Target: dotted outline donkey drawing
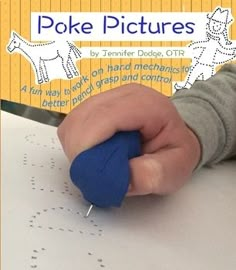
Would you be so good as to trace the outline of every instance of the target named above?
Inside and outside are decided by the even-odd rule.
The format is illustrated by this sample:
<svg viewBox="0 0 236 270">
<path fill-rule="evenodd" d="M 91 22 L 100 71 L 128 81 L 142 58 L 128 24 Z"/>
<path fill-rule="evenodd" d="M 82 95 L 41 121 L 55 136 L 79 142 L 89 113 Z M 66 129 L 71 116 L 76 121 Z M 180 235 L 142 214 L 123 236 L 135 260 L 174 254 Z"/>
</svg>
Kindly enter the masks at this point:
<svg viewBox="0 0 236 270">
<path fill-rule="evenodd" d="M 185 88 L 189 89 L 193 84 L 197 80 L 206 80 L 215 74 L 216 70 L 215 69 L 217 65 L 220 65 L 225 63 L 236 58 L 236 45 L 229 40 L 228 35 L 229 28 L 230 24 L 234 21 L 230 13 L 230 9 L 224 9 L 218 6 L 211 14 L 207 14 L 208 21 L 206 25 L 206 36 L 205 40 L 193 42 L 187 46 L 192 49 L 193 56 L 190 70 L 184 82 L 174 84 L 174 89 L 179 90 Z"/>
<path fill-rule="evenodd" d="M 28 41 L 22 37 L 14 31 L 12 31 L 11 36 L 9 42 L 7 46 L 7 52 L 12 53 L 17 52 L 24 56 L 30 63 L 35 73 L 35 83 L 38 84 L 46 83 L 50 81 L 47 68 L 45 62 L 48 61 L 54 60 L 59 57 L 61 60 L 62 66 L 65 72 L 68 79 L 80 76 L 79 70 L 77 69 L 74 59 L 81 58 L 81 52 L 76 46 L 73 42 L 65 41 L 61 40 L 43 43 L 33 43 Z"/>
</svg>

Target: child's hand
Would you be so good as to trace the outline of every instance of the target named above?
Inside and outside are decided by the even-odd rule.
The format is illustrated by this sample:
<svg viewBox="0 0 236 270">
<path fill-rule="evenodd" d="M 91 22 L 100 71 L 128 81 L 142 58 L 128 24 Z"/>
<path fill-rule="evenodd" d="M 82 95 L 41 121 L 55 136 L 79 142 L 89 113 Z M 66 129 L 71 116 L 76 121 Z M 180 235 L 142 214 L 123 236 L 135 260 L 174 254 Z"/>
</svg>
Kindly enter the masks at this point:
<svg viewBox="0 0 236 270">
<path fill-rule="evenodd" d="M 200 145 L 198 140 L 194 133 L 186 126 L 170 100 L 165 96 L 150 88 L 137 84 L 128 84 L 90 98 L 71 111 L 59 127 L 58 130 L 58 135 L 66 155 L 71 161 L 81 152 L 108 139 L 118 131 L 124 131 L 139 130 L 142 135 L 142 156 L 130 160 L 131 176 L 131 183 L 129 188 L 128 195 L 142 195 L 151 193 L 158 194 L 165 194 L 173 192 L 182 186 L 190 177 L 200 158 Z"/>
</svg>

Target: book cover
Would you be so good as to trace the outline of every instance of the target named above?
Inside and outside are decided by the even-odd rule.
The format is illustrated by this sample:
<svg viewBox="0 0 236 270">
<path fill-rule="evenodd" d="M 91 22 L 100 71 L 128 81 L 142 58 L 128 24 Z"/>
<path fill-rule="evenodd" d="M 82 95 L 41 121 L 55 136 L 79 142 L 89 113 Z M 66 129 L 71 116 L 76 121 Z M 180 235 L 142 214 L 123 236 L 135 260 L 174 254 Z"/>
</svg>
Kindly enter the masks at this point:
<svg viewBox="0 0 236 270">
<path fill-rule="evenodd" d="M 178 194 L 167 198 L 143 196 L 137 200 L 132 198 L 119 209 L 105 210 L 96 207 L 88 218 L 86 214 L 90 205 L 69 178 L 69 165 L 57 136 L 55 127 L 61 120 L 56 112 L 67 113 L 91 97 L 125 84 L 138 83 L 151 87 L 169 97 L 183 88 L 189 89 L 196 80 L 206 80 L 215 74 L 223 64 L 236 61 L 236 1 L 232 0 L 81 0 L 0 0 L 0 87 L 2 100 L 24 105 L 26 117 L 37 108 L 43 109 L 36 117 L 50 124 L 46 125 L 4 112 L 1 113 L 2 140 L 1 185 L 1 221 L 2 241 L 1 268 L 5 270 L 60 269 L 108 270 L 133 269 L 139 270 L 148 269 L 236 269 L 235 254 L 235 238 L 232 233 L 236 225 L 233 206 L 235 202 L 235 164 L 230 163 L 211 170 L 205 169 L 191 181 Z M 52 114 L 57 116 L 52 124 Z"/>
<path fill-rule="evenodd" d="M 140 83 L 153 88 L 168 96 L 184 87 L 189 89 L 195 80 L 206 80 L 216 72 L 219 67 L 225 63 L 235 60 L 236 56 L 235 47 L 236 29 L 234 21 L 236 1 L 221 0 L 201 1 L 188 0 L 146 1 L 123 0 L 119 1 L 91 0 L 72 0 L 68 1 L 60 0 L 0 0 L 1 28 L 0 38 L 1 46 L 1 99 L 8 100 L 48 110 L 66 113 L 89 97 L 119 86 L 132 82 Z"/>
</svg>

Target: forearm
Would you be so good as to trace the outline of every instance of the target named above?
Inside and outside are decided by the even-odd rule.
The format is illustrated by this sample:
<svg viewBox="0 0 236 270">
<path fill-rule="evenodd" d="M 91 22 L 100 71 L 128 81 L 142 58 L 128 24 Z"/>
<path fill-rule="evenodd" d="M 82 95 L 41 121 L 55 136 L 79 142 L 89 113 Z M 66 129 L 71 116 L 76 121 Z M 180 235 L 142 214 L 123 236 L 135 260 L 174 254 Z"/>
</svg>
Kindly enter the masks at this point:
<svg viewBox="0 0 236 270">
<path fill-rule="evenodd" d="M 236 65 L 229 64 L 226 65 L 211 78 L 206 81 L 198 81 L 193 85 L 191 89 L 185 89 L 178 92 L 171 98 L 178 111 L 186 123 L 194 132 L 197 136 L 200 142 L 202 150 L 201 159 L 199 163 L 198 168 L 204 165 L 209 165 L 214 164 L 222 160 L 227 159 L 236 155 Z"/>
</svg>

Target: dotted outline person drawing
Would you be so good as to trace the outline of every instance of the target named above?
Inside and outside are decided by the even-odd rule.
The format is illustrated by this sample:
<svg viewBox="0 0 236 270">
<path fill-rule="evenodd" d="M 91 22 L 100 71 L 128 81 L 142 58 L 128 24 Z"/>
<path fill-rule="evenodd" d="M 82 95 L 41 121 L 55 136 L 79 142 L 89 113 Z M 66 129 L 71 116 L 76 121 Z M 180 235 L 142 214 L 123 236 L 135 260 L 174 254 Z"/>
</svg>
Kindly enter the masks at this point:
<svg viewBox="0 0 236 270">
<path fill-rule="evenodd" d="M 236 56 L 236 45 L 231 43 L 233 42 L 228 39 L 228 34 L 229 26 L 233 23 L 233 18 L 231 14 L 230 9 L 222 9 L 221 7 L 217 7 L 212 13 L 207 15 L 208 21 L 206 25 L 206 39 L 201 41 L 193 42 L 187 46 L 192 49 L 193 55 L 191 67 L 186 79 L 183 83 L 176 83 L 173 87 L 177 90 L 184 88 L 190 88 L 196 80 L 206 80 L 212 76 L 216 73 L 215 69 L 217 65 L 223 64 L 235 58 Z"/>
<path fill-rule="evenodd" d="M 12 31 L 11 36 L 9 42 L 7 46 L 7 52 L 11 53 L 16 52 L 20 53 L 22 55 L 30 62 L 35 74 L 35 83 L 38 84 L 46 83 L 50 81 L 46 64 L 44 62 L 54 60 L 57 58 L 61 58 L 61 63 L 64 70 L 67 78 L 70 79 L 80 76 L 79 71 L 76 66 L 76 59 L 81 58 L 81 52 L 77 46 L 73 42 L 65 41 L 61 40 L 44 43 L 33 43 L 28 41 L 22 37 L 14 31 Z"/>
</svg>

